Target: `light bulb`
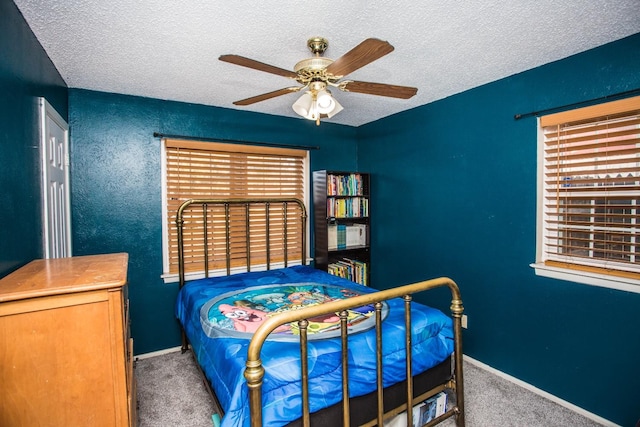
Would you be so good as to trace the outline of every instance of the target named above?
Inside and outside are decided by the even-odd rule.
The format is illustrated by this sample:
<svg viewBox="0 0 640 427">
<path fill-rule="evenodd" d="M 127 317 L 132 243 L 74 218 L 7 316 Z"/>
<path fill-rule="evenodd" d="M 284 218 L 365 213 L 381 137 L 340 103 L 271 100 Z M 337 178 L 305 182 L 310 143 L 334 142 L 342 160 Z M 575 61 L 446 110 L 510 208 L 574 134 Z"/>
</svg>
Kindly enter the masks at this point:
<svg viewBox="0 0 640 427">
<path fill-rule="evenodd" d="M 326 90 L 320 90 L 317 95 L 317 109 L 320 114 L 329 114 L 335 107 L 336 103 L 330 92 Z"/>
</svg>

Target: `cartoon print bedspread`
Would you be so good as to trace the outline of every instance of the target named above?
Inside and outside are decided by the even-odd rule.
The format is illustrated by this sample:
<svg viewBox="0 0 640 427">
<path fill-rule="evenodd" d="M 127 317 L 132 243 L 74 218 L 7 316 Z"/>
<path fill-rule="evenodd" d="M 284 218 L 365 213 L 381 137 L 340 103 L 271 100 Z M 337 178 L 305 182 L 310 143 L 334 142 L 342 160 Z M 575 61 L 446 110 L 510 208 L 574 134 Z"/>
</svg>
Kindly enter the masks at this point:
<svg viewBox="0 0 640 427">
<path fill-rule="evenodd" d="M 249 426 L 250 419 L 247 386 L 243 375 L 248 345 L 252 334 L 266 317 L 278 312 L 376 291 L 307 266 L 296 267 L 198 280 L 187 283 L 179 293 L 175 312 L 183 326 L 196 356 L 225 411 L 221 426 Z M 263 425 L 268 426 L 281 426 L 301 416 L 299 345 L 297 341 L 297 324 L 279 327 L 264 344 L 261 357 L 266 372 L 263 383 Z M 310 411 L 314 412 L 341 401 L 341 354 L 338 317 L 333 315 L 308 320 Z M 440 311 L 417 303 L 412 303 L 413 349 L 413 373 L 418 374 L 445 360 L 453 351 L 452 321 Z M 375 390 L 376 378 L 375 347 L 375 321 L 372 305 L 351 310 L 348 316 L 351 333 L 349 340 L 350 396 L 364 395 Z M 400 298 L 388 301 L 383 308 L 383 380 L 385 387 L 405 379 L 404 303 Z"/>
</svg>

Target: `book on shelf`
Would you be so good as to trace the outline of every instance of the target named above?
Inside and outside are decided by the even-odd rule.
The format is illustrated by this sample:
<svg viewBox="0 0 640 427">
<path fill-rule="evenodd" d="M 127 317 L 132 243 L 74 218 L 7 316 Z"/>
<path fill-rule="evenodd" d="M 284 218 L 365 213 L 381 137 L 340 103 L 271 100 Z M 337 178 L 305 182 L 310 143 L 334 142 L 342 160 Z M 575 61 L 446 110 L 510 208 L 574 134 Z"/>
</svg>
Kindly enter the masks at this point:
<svg viewBox="0 0 640 427">
<path fill-rule="evenodd" d="M 362 246 L 367 246 L 367 224 L 353 224 L 346 227 L 346 243 L 347 247 Z"/>
<path fill-rule="evenodd" d="M 328 264 L 327 271 L 331 274 L 340 277 L 345 278 L 357 283 L 368 286 L 368 276 L 367 274 L 368 266 L 366 262 L 348 258 L 342 258 L 344 259 L 337 260 Z"/>
<path fill-rule="evenodd" d="M 338 249 L 346 249 L 346 225 L 344 224 L 338 224 L 337 227 L 337 245 Z"/>
<path fill-rule="evenodd" d="M 331 224 L 327 226 L 327 230 L 328 250 L 336 250 L 338 247 L 338 234 L 337 230 L 338 228 L 336 224 Z"/>
<path fill-rule="evenodd" d="M 367 230 L 368 226 L 365 224 L 354 224 L 354 225 L 358 230 L 357 234 L 358 238 L 358 242 L 357 245 L 362 246 L 366 246 L 369 244 L 367 234 Z"/>
<path fill-rule="evenodd" d="M 369 203 L 367 198 L 358 196 L 346 199 L 344 198 L 335 198 L 331 197 L 327 198 L 327 216 L 330 218 L 355 218 L 368 217 L 369 213 Z"/>
<path fill-rule="evenodd" d="M 367 224 L 331 224 L 327 226 L 327 232 L 328 250 L 336 250 L 347 249 L 353 247 L 367 246 Z"/>
<path fill-rule="evenodd" d="M 331 195 L 350 196 L 363 194 L 362 177 L 359 173 L 352 173 L 348 174 L 327 174 L 327 194 Z"/>
</svg>

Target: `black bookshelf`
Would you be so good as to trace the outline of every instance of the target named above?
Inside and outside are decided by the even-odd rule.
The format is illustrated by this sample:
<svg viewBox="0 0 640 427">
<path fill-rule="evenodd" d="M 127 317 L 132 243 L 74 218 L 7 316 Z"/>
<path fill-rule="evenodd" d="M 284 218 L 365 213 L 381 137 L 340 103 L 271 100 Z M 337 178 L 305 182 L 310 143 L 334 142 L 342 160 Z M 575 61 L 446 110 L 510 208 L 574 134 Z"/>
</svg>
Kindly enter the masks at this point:
<svg viewBox="0 0 640 427">
<path fill-rule="evenodd" d="M 315 249 L 314 253 L 315 267 L 365 285 L 370 285 L 370 174 L 357 172 L 320 170 L 313 172 L 314 230 Z"/>
</svg>

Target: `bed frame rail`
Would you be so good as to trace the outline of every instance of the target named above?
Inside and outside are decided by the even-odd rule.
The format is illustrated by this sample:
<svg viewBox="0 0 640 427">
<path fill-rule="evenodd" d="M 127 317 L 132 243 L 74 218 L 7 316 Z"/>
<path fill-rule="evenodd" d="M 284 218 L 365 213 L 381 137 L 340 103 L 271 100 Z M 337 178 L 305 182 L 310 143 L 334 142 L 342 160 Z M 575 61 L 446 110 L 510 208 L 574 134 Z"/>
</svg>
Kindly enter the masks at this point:
<svg viewBox="0 0 640 427">
<path fill-rule="evenodd" d="M 262 347 L 269 334 L 282 325 L 297 321 L 300 328 L 300 341 L 302 372 L 302 397 L 303 405 L 302 424 L 306 427 L 310 425 L 308 393 L 307 354 L 307 319 L 331 313 L 338 313 L 341 319 L 342 363 L 343 375 L 342 386 L 343 426 L 350 426 L 348 380 L 348 346 L 347 309 L 360 307 L 372 303 L 375 307 L 377 352 L 377 399 L 378 403 L 377 418 L 365 426 L 382 426 L 385 419 L 407 410 L 407 425 L 413 425 L 412 412 L 411 407 L 447 388 L 456 394 L 456 403 L 445 413 L 424 426 L 432 426 L 452 416 L 456 417 L 457 427 L 465 426 L 464 408 L 462 345 L 462 331 L 461 318 L 464 310 L 458 286 L 453 280 L 443 277 L 346 299 L 328 302 L 323 304 L 282 313 L 274 316 L 265 321 L 254 334 L 249 346 L 245 374 L 249 391 L 252 427 L 262 427 L 262 381 L 265 373 L 260 357 Z M 414 399 L 411 364 L 411 302 L 415 293 L 445 286 L 449 288 L 452 297 L 450 309 L 454 324 L 454 377 L 446 384 L 437 387 Z M 382 376 L 382 302 L 390 299 L 402 297 L 405 303 L 405 348 L 407 352 L 406 373 L 407 378 L 406 403 L 384 414 Z"/>
<path fill-rule="evenodd" d="M 202 223 L 202 238 L 204 254 L 202 269 L 207 278 L 210 273 L 209 261 L 214 254 L 208 242 L 209 234 L 215 225 L 210 222 L 209 209 L 218 206 L 223 206 L 225 213 L 224 218 L 226 274 L 231 274 L 231 235 L 232 217 L 229 210 L 233 206 L 244 206 L 244 224 L 246 228 L 245 241 L 246 248 L 250 247 L 251 239 L 251 220 L 255 220 L 255 215 L 251 215 L 251 208 L 255 206 L 264 206 L 264 216 L 266 235 L 265 241 L 267 258 L 266 263 L 266 269 L 272 268 L 271 252 L 272 240 L 269 232 L 273 214 L 272 208 L 279 207 L 282 214 L 284 231 L 281 235 L 284 252 L 284 266 L 287 267 L 290 260 L 288 251 L 290 244 L 287 230 L 290 220 L 287 207 L 292 204 L 298 208 L 301 225 L 300 235 L 301 239 L 301 255 L 300 260 L 302 264 L 306 264 L 306 241 L 307 213 L 303 202 L 295 198 L 260 198 L 256 199 L 191 199 L 184 202 L 177 211 L 175 222 L 177 227 L 178 247 L 179 284 L 180 288 L 185 285 L 185 257 L 184 248 L 185 216 L 188 212 L 196 223 L 199 219 Z M 249 250 L 247 249 L 247 271 L 251 271 L 251 255 Z"/>
</svg>

